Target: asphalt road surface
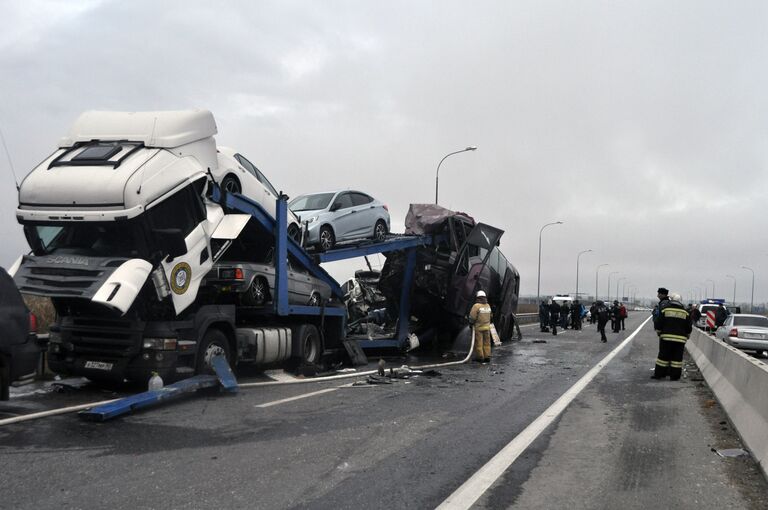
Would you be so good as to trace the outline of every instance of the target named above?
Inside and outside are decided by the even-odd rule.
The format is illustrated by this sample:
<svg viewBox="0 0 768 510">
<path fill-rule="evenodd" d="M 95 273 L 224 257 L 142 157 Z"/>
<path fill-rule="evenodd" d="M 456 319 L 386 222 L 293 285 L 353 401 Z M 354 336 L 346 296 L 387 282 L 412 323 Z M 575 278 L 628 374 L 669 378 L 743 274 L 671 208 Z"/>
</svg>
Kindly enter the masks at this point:
<svg viewBox="0 0 768 510">
<path fill-rule="evenodd" d="M 463 503 L 474 508 L 569 509 L 662 508 L 765 509 L 768 486 L 751 457 L 723 458 L 712 450 L 743 446 L 692 363 L 686 362 L 686 378 L 676 382 L 650 380 L 658 342 L 649 322 L 579 392 L 538 434 L 528 427 L 646 320 L 648 314 L 636 312 L 627 321 L 627 329 L 601 344 L 593 326 L 553 335 L 538 333 L 536 326 L 523 328 L 525 339 L 496 348 L 491 365 L 470 364 L 444 368 L 434 377 L 419 376 L 385 385 L 350 386 L 352 380 L 248 389 L 235 396 L 200 396 L 105 423 L 86 422 L 71 414 L 0 427 L 0 508 L 112 508 L 244 508 L 381 509 L 458 507 L 455 492 L 462 487 Z M 107 398 L 111 395 L 89 388 L 65 394 L 28 395 L 0 404 L 0 417 Z M 498 461 L 497 453 L 524 436 L 528 444 L 515 458 Z"/>
</svg>

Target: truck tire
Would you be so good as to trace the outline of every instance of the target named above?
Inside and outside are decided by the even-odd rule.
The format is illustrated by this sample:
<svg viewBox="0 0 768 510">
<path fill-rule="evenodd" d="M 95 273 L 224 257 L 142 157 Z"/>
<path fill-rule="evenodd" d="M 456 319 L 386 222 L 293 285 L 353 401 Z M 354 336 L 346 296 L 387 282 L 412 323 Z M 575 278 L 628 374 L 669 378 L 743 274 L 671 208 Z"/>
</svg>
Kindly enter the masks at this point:
<svg viewBox="0 0 768 510">
<path fill-rule="evenodd" d="M 210 364 L 211 358 L 216 355 L 224 355 L 231 367 L 232 365 L 232 360 L 229 341 L 226 335 L 220 329 L 211 328 L 205 334 L 199 346 L 197 355 L 196 366 L 196 374 L 215 373 Z"/>
<path fill-rule="evenodd" d="M 315 326 L 310 324 L 303 324 L 296 329 L 295 334 L 297 338 L 298 352 L 298 356 L 303 364 L 312 364 L 316 365 L 320 363 L 322 352 L 322 344 L 319 332 Z"/>
</svg>

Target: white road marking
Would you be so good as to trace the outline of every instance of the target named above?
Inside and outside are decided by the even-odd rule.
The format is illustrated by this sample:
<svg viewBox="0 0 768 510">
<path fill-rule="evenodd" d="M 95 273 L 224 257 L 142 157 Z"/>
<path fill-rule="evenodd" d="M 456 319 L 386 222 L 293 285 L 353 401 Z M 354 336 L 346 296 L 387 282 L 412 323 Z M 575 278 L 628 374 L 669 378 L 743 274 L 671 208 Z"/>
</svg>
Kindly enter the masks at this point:
<svg viewBox="0 0 768 510">
<path fill-rule="evenodd" d="M 536 419 L 454 492 L 436 509 L 445 510 L 469 509 L 483 494 L 512 464 L 527 448 L 560 414 L 595 377 L 639 332 L 652 317 L 648 317 L 635 331 L 598 363 Z"/>
<path fill-rule="evenodd" d="M 256 405 L 254 407 L 260 408 L 264 408 L 273 406 L 319 395 L 336 391 L 341 388 L 349 387 L 352 385 L 350 384 L 334 387 L 298 395 L 296 396 L 278 400 Z"/>
</svg>

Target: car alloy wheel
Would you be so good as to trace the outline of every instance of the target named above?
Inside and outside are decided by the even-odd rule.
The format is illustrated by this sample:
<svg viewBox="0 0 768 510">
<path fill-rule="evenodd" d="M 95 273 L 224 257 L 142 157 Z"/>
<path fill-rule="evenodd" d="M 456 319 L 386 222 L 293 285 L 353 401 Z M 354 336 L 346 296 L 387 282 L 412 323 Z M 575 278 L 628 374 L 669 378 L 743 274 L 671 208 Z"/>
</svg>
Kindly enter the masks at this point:
<svg viewBox="0 0 768 510">
<path fill-rule="evenodd" d="M 319 238 L 320 250 L 325 251 L 329 250 L 334 247 L 335 241 L 334 234 L 330 227 L 324 226 L 320 232 Z"/>
<path fill-rule="evenodd" d="M 382 221 L 378 221 L 374 228 L 374 232 L 373 239 L 377 241 L 383 241 L 387 233 L 386 225 Z"/>
<path fill-rule="evenodd" d="M 251 285 L 249 289 L 250 297 L 250 301 L 255 305 L 262 305 L 266 300 L 266 285 L 263 279 L 259 278 L 255 278 Z"/>
</svg>

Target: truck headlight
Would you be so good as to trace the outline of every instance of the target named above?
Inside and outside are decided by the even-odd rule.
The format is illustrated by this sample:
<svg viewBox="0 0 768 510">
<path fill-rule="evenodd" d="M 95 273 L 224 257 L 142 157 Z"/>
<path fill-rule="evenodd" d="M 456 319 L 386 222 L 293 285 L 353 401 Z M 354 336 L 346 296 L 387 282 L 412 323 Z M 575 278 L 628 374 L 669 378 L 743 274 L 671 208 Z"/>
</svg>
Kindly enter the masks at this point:
<svg viewBox="0 0 768 510">
<path fill-rule="evenodd" d="M 176 350 L 177 344 L 177 338 L 144 338 L 143 343 L 143 349 L 168 350 Z"/>
</svg>

